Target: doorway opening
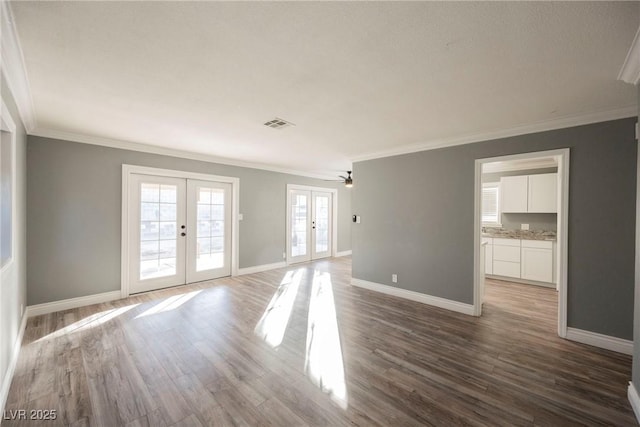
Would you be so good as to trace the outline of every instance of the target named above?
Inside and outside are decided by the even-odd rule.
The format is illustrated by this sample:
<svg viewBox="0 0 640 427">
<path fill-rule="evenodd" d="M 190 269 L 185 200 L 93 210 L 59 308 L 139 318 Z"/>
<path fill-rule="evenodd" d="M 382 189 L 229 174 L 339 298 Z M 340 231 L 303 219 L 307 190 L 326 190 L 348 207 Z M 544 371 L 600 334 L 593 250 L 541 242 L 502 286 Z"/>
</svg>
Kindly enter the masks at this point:
<svg viewBox="0 0 640 427">
<path fill-rule="evenodd" d="M 234 178 L 134 166 L 123 164 L 122 271 L 122 296 L 191 283 L 237 274 L 238 179 Z"/>
<path fill-rule="evenodd" d="M 337 251 L 337 228 L 334 221 L 337 216 L 337 190 L 335 189 L 287 184 L 286 231 L 286 260 L 287 264 L 303 262 L 334 256 Z"/>
<path fill-rule="evenodd" d="M 548 301 L 556 301 L 553 290 L 557 291 L 557 330 L 559 336 L 565 338 L 567 333 L 567 284 L 568 238 L 569 162 L 569 149 L 527 153 L 476 160 L 475 165 L 474 252 L 474 315 L 481 316 L 487 286 L 491 287 L 491 292 L 502 289 L 508 291 L 520 289 Z"/>
</svg>

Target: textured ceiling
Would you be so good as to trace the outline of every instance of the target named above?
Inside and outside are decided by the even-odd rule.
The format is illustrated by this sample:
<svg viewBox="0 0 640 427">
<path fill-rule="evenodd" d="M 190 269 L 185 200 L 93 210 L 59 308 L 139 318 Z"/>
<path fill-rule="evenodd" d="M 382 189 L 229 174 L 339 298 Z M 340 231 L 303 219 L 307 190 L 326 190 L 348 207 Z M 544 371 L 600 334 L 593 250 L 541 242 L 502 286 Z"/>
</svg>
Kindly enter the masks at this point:
<svg viewBox="0 0 640 427">
<path fill-rule="evenodd" d="M 378 2 L 221 3 L 208 2 L 12 2 L 12 8 L 23 52 L 39 129 L 62 131 L 161 146 L 312 172 L 335 172 L 349 168 L 351 159 L 400 147 L 632 106 L 636 104 L 635 88 L 615 80 L 638 27 L 640 7 L 634 2 L 498 2 L 494 3 Z M 278 131 L 262 125 L 277 116 L 296 124 Z"/>
</svg>

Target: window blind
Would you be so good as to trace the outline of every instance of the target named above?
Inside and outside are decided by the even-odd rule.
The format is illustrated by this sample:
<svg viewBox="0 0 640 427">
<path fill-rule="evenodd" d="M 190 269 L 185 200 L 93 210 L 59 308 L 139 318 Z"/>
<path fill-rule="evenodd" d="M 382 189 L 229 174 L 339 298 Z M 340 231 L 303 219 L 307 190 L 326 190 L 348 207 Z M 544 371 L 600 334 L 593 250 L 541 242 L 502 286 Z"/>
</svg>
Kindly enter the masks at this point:
<svg viewBox="0 0 640 427">
<path fill-rule="evenodd" d="M 484 184 L 482 190 L 482 223 L 490 223 L 497 224 L 500 222 L 499 213 L 499 185 L 495 182 L 490 184 Z"/>
</svg>

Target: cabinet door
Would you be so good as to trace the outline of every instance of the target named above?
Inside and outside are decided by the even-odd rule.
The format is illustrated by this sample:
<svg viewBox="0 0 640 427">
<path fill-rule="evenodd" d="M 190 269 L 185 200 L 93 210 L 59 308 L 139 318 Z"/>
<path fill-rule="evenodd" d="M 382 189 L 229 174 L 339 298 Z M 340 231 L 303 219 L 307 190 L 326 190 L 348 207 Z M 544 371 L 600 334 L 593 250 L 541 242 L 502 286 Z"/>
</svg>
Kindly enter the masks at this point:
<svg viewBox="0 0 640 427">
<path fill-rule="evenodd" d="M 500 190 L 501 194 L 501 211 L 507 213 L 523 213 L 527 212 L 528 182 L 528 176 L 513 176 L 511 177 L 502 177 Z"/>
<path fill-rule="evenodd" d="M 557 173 L 548 174 L 530 175 L 528 185 L 528 212 L 535 213 L 557 213 Z"/>
<path fill-rule="evenodd" d="M 546 249 L 522 247 L 521 266 L 521 278 L 531 280 L 549 283 L 553 283 L 553 249 Z"/>
<path fill-rule="evenodd" d="M 521 264 L 516 262 L 500 261 L 494 259 L 493 268 L 493 274 L 496 275 L 509 277 L 520 278 L 521 274 L 520 269 Z"/>
</svg>

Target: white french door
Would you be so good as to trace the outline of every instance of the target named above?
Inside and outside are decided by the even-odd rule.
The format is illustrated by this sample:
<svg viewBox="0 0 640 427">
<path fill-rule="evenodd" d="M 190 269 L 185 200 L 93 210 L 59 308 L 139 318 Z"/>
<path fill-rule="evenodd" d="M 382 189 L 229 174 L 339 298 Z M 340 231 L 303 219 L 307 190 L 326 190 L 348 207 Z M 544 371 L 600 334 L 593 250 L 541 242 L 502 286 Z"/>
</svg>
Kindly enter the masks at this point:
<svg viewBox="0 0 640 427">
<path fill-rule="evenodd" d="M 333 196 L 332 192 L 298 189 L 290 189 L 288 200 L 288 251 L 287 258 L 289 263 L 303 262 L 331 256 L 332 252 L 333 216 Z"/>
<path fill-rule="evenodd" d="M 129 181 L 129 266 L 129 279 L 130 293 L 136 293 L 226 276 L 231 274 L 231 184 L 152 175 L 132 174 Z"/>
<path fill-rule="evenodd" d="M 187 221 L 190 232 L 187 236 L 187 258 L 186 279 L 187 283 L 191 283 L 231 275 L 231 184 L 196 180 L 187 180 Z"/>
</svg>

